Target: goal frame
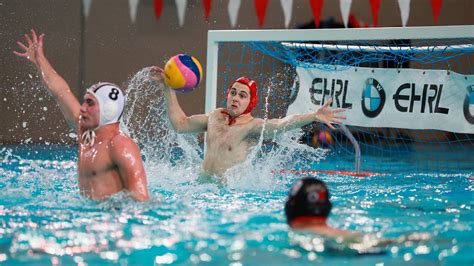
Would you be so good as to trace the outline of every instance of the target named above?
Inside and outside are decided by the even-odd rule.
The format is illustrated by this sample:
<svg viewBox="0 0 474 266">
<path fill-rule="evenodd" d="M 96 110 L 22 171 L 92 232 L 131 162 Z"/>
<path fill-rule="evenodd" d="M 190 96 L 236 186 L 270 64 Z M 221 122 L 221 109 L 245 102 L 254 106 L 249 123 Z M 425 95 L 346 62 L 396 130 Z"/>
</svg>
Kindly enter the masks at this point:
<svg viewBox="0 0 474 266">
<path fill-rule="evenodd" d="M 412 39 L 410 40 L 423 39 L 442 39 L 465 38 L 474 38 L 474 25 L 461 25 L 457 26 L 439 26 L 417 27 L 396 27 L 374 28 L 329 29 L 301 29 L 279 30 L 208 30 L 206 73 L 205 113 L 209 113 L 215 109 L 217 105 L 217 88 L 219 43 L 224 42 L 244 42 L 273 41 L 287 42 L 306 41 L 339 41 L 362 40 L 361 36 L 365 40 Z"/>
</svg>

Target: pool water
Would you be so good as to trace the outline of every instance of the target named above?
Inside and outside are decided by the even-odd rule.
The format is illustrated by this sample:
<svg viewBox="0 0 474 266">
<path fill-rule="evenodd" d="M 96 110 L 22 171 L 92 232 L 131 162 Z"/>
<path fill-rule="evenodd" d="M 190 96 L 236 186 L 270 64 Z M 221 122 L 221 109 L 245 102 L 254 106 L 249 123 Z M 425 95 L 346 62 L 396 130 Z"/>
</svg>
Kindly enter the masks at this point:
<svg viewBox="0 0 474 266">
<path fill-rule="evenodd" d="M 327 244 L 316 236 L 292 232 L 286 224 L 283 207 L 289 187 L 301 175 L 293 173 L 274 173 L 261 166 L 247 176 L 231 175 L 227 185 L 199 182 L 195 163 L 180 163 L 181 157 L 187 157 L 183 152 L 174 154 L 174 160 L 146 158 L 146 164 L 151 200 L 146 203 L 137 203 L 120 194 L 104 202 L 99 203 L 80 197 L 77 189 L 76 146 L 46 145 L 0 146 L 0 265 L 7 265 L 189 265 L 198 264 L 221 265 L 307 265 L 311 263 L 371 265 L 472 265 L 474 261 L 474 196 L 474 171 L 464 169 L 456 173 L 410 173 L 409 171 L 362 178 L 339 174 L 311 173 L 328 183 L 334 208 L 328 223 L 335 227 L 358 231 L 383 237 L 394 237 L 417 232 L 425 232 L 431 235 L 430 240 L 386 246 L 373 254 Z M 319 163 L 307 162 L 315 167 L 331 168 L 330 156 L 321 156 Z M 298 157 L 289 163 L 301 162 L 302 155 L 291 154 Z M 387 158 L 379 158 L 381 164 Z M 376 164 L 377 158 L 370 158 Z"/>
<path fill-rule="evenodd" d="M 136 203 L 124 194 L 119 194 L 103 202 L 97 202 L 80 197 L 77 182 L 77 147 L 62 145 L 38 145 L 0 146 L 0 265 L 193 265 L 197 264 L 220 265 L 306 265 L 316 263 L 332 265 L 348 264 L 363 265 L 398 265 L 402 264 L 425 265 L 472 265 L 474 261 L 474 196 L 474 157 L 470 148 L 450 150 L 440 148 L 420 151 L 414 148 L 398 156 L 363 156 L 361 165 L 380 169 L 381 175 L 359 177 L 316 170 L 353 169 L 354 158 L 332 151 L 312 148 L 298 142 L 301 133 L 294 131 L 279 135 L 272 143 L 260 142 L 248 157 L 247 161 L 229 170 L 225 176 L 225 185 L 215 180 L 203 180 L 200 175 L 203 152 L 202 144 L 195 135 L 176 134 L 169 124 L 162 93 L 149 78 L 149 69 L 143 69 L 130 80 L 127 92 L 127 105 L 123 118 L 122 129 L 137 141 L 143 155 L 151 200 L 145 203 Z M 326 241 L 312 234 L 292 232 L 286 224 L 283 208 L 289 188 L 296 179 L 305 175 L 317 176 L 328 184 L 334 208 L 328 222 L 334 227 L 358 231 L 378 237 L 396 237 L 416 233 L 428 233 L 431 239 L 421 242 L 409 242 L 387 246 L 374 250 L 356 248 Z M 418 171 L 417 159 L 431 156 L 417 156 L 420 152 L 435 153 L 446 158 L 442 167 L 433 171 Z"/>
</svg>

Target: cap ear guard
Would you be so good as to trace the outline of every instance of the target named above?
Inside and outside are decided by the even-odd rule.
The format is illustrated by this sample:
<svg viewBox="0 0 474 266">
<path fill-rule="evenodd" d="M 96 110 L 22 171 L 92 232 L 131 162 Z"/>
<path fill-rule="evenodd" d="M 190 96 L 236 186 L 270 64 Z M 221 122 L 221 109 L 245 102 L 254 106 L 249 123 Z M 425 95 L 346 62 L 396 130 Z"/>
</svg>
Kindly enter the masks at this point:
<svg viewBox="0 0 474 266">
<path fill-rule="evenodd" d="M 114 116 L 117 112 L 117 105 L 110 102 L 108 102 L 104 104 L 103 112 L 100 113 L 103 115 L 104 121 L 109 121 L 113 120 Z"/>
<path fill-rule="evenodd" d="M 110 83 L 99 83 L 90 87 L 87 92 L 93 95 L 97 100 L 99 104 L 100 118 L 98 128 L 108 124 L 114 123 L 119 121 L 123 112 L 125 101 L 125 97 L 121 89 L 117 85 Z"/>
<path fill-rule="evenodd" d="M 300 180 L 297 180 L 293 185 L 290 190 L 289 194 L 291 195 L 289 196 L 294 196 L 298 193 L 301 188 L 303 184 L 303 182 L 300 178 Z"/>
</svg>

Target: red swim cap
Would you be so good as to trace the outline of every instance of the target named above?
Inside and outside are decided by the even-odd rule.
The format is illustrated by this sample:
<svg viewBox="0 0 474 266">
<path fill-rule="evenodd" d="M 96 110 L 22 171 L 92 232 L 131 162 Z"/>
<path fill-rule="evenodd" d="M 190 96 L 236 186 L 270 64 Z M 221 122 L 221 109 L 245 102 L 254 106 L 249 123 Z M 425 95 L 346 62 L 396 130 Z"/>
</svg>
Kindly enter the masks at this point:
<svg viewBox="0 0 474 266">
<path fill-rule="evenodd" d="M 257 87 L 257 86 L 255 81 L 250 79 L 246 77 L 241 77 L 237 79 L 231 84 L 233 84 L 237 82 L 245 85 L 249 88 L 250 92 L 250 101 L 247 107 L 241 115 L 249 113 L 254 109 L 258 102 Z M 230 93 L 230 88 L 227 92 L 226 98 L 228 98 L 228 94 Z"/>
</svg>

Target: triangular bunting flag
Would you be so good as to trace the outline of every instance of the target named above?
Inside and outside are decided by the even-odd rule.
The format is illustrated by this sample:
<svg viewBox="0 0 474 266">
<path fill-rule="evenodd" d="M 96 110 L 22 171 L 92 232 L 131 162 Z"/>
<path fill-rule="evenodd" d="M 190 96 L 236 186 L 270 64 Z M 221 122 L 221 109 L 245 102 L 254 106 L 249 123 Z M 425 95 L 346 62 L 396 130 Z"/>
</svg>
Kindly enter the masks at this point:
<svg viewBox="0 0 474 266">
<path fill-rule="evenodd" d="M 371 11 L 373 20 L 373 27 L 377 27 L 378 25 L 378 15 L 380 7 L 380 0 L 370 0 Z"/>
<path fill-rule="evenodd" d="M 83 6 L 83 10 L 85 18 L 88 18 L 90 11 L 92 0 L 83 0 L 82 2 Z"/>
<path fill-rule="evenodd" d="M 211 7 L 212 0 L 203 0 L 203 4 L 205 13 L 205 20 L 208 21 L 209 19 L 209 18 Z"/>
<path fill-rule="evenodd" d="M 259 26 L 262 27 L 263 27 L 265 18 L 266 11 L 268 4 L 269 0 L 254 0 L 254 3 L 257 15 L 259 22 Z"/>
<path fill-rule="evenodd" d="M 407 27 L 406 26 L 410 11 L 410 1 L 412 0 L 398 0 L 400 10 L 401 14 L 402 24 L 403 27 Z"/>
<path fill-rule="evenodd" d="M 162 13 L 162 0 L 154 0 L 154 13 L 156 18 L 159 19 Z"/>
<path fill-rule="evenodd" d="M 284 15 L 285 23 L 285 28 L 289 28 L 288 27 L 291 20 L 293 3 L 293 0 L 280 0 Z"/>
<path fill-rule="evenodd" d="M 319 28 L 320 22 L 320 16 L 323 4 L 323 0 L 309 0 L 313 15 L 314 19 L 315 28 Z"/>
<path fill-rule="evenodd" d="M 177 8 L 179 23 L 180 26 L 182 27 L 184 24 L 185 13 L 187 5 L 187 0 L 175 0 L 175 1 Z"/>
<path fill-rule="evenodd" d="M 232 28 L 236 26 L 237 18 L 241 3 L 241 0 L 230 0 L 228 4 L 228 11 L 231 24 Z"/>
<path fill-rule="evenodd" d="M 431 0 L 432 8 L 433 15 L 435 24 L 439 23 L 438 22 L 438 19 L 440 12 L 442 4 L 442 0 Z"/>
<path fill-rule="evenodd" d="M 130 18 L 133 24 L 134 23 L 135 23 L 137 11 L 138 3 L 139 5 L 139 0 L 128 0 L 129 4 Z"/>
<path fill-rule="evenodd" d="M 347 29 L 348 27 L 348 23 L 350 10 L 352 2 L 352 0 L 340 0 L 340 8 L 343 21 L 344 24 Z"/>
</svg>

